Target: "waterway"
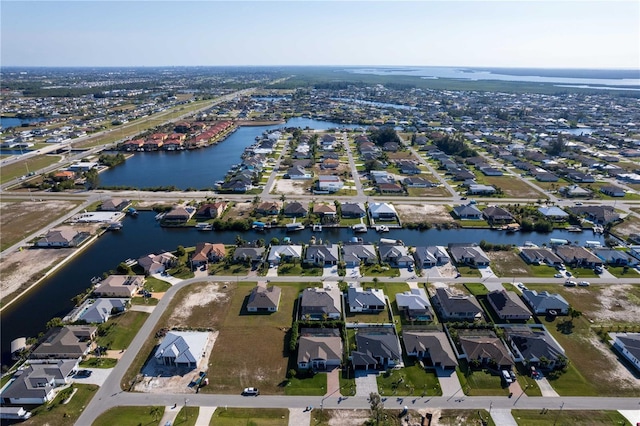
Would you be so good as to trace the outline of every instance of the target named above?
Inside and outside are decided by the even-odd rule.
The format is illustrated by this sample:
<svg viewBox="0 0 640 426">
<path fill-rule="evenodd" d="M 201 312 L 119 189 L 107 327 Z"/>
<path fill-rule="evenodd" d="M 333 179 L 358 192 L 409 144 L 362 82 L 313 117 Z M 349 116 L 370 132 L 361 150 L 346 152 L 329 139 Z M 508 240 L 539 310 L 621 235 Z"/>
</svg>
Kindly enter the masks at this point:
<svg viewBox="0 0 640 426">
<path fill-rule="evenodd" d="M 46 121 L 47 119 L 42 117 L 30 118 L 26 118 L 4 117 L 0 117 L 0 128 L 3 129 L 11 127 L 20 127 L 24 124 L 28 124 L 36 122 Z"/>
<path fill-rule="evenodd" d="M 122 186 L 133 187 L 141 189 L 162 186 L 174 186 L 180 189 L 194 188 L 200 190 L 208 190 L 214 187 L 216 181 L 223 180 L 230 167 L 241 162 L 241 155 L 245 148 L 256 142 L 255 138 L 265 131 L 286 127 L 295 127 L 325 130 L 333 128 L 357 128 L 357 125 L 348 125 L 305 118 L 297 117 L 288 120 L 285 124 L 280 125 L 240 127 L 227 138 L 216 145 L 196 150 L 144 152 L 137 152 L 120 165 L 100 173 L 100 186 L 115 187 Z"/>
<path fill-rule="evenodd" d="M 129 258 L 136 259 L 146 254 L 174 250 L 180 245 L 187 247 L 203 242 L 234 244 L 238 231 L 215 232 L 201 232 L 191 228 L 163 228 L 155 221 L 153 212 L 141 212 L 137 218 L 125 217 L 122 231 L 105 233 L 96 241 L 40 285 L 2 313 L 0 320 L 0 341 L 2 364 L 10 364 L 9 344 L 14 338 L 36 336 L 45 329 L 45 325 L 52 317 L 62 317 L 73 308 L 72 298 L 89 287 L 91 278 L 115 269 L 119 263 Z M 498 244 L 522 244 L 527 240 L 539 245 L 548 244 L 552 237 L 583 243 L 588 240 L 603 241 L 603 237 L 590 232 L 572 233 L 565 231 L 555 231 L 549 234 L 529 233 L 508 233 L 483 229 L 455 230 L 433 230 L 423 231 L 399 229 L 381 235 L 372 231 L 357 235 L 368 242 L 378 242 L 380 237 L 402 240 L 407 245 L 445 245 L 456 242 L 478 242 L 482 240 Z M 308 229 L 295 233 L 288 233 L 283 229 L 272 229 L 262 233 L 251 231 L 240 234 L 246 240 L 264 239 L 268 243 L 274 236 L 281 240 L 287 235 L 296 243 L 308 243 L 313 236 L 326 242 L 348 241 L 354 234 L 349 228 L 324 228 L 323 232 L 315 233 Z"/>
</svg>

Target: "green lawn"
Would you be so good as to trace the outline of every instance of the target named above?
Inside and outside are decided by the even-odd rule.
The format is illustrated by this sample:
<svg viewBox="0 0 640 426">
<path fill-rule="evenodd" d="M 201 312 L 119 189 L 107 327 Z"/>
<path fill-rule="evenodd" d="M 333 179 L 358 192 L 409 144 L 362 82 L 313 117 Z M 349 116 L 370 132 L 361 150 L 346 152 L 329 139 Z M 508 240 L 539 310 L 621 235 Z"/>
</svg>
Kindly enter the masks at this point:
<svg viewBox="0 0 640 426">
<path fill-rule="evenodd" d="M 164 407 L 158 406 L 155 407 L 151 406 L 142 407 L 138 406 L 121 406 L 110 409 L 99 416 L 93 424 L 93 426 L 137 426 L 158 425 L 159 421 L 162 417 L 164 412 Z"/>
<path fill-rule="evenodd" d="M 103 329 L 106 333 L 97 337 L 96 341 L 98 345 L 107 347 L 113 350 L 126 349 L 137 333 L 142 325 L 146 320 L 149 315 L 148 313 L 135 311 L 128 311 L 123 314 L 111 319 L 106 323 L 101 325 L 98 330 Z"/>
<path fill-rule="evenodd" d="M 615 267 L 613 266 L 608 266 L 607 268 L 608 272 L 609 272 L 616 277 L 621 278 L 638 278 L 639 276 L 636 270 L 632 268 L 627 268 L 620 266 Z"/>
<path fill-rule="evenodd" d="M 468 266 L 456 266 L 459 273 L 464 277 L 480 277 L 482 276 L 480 272 L 477 268 L 473 268 Z"/>
<path fill-rule="evenodd" d="M 215 412 L 211 419 L 210 425 L 217 426 L 279 426 L 288 424 L 289 409 L 269 409 L 247 408 L 229 408 L 219 407 Z"/>
<path fill-rule="evenodd" d="M 617 411 L 612 410 L 608 411 L 602 410 L 586 410 L 582 411 L 570 410 L 521 410 L 515 410 L 510 411 L 519 426 L 545 426 L 553 424 L 559 426 L 564 426 L 587 425 L 593 426 L 600 425 L 632 425 Z"/>
<path fill-rule="evenodd" d="M 240 263 L 236 264 L 226 264 L 223 262 L 217 262 L 209 265 L 209 275 L 235 275 L 246 276 L 250 270 L 250 267 Z"/>
<path fill-rule="evenodd" d="M 488 294 L 488 289 L 483 285 L 485 284 L 477 283 L 467 283 L 463 286 L 474 296 L 480 296 Z"/>
<path fill-rule="evenodd" d="M 165 281 L 150 276 L 146 277 L 146 281 L 144 287 L 147 291 L 152 292 L 166 292 L 172 285 Z"/>
<path fill-rule="evenodd" d="M 493 375 L 485 370 L 473 370 L 468 368 L 468 364 L 463 360 L 460 360 L 460 366 L 456 368 L 456 372 L 460 381 L 460 383 L 465 394 L 471 396 L 490 396 L 495 395 L 497 396 L 508 395 L 510 389 L 503 387 L 502 378 L 498 375 Z"/>
<path fill-rule="evenodd" d="M 433 371 L 426 371 L 417 364 L 412 361 L 408 361 L 403 369 L 394 369 L 378 375 L 377 380 L 379 394 L 383 396 L 440 396 L 442 393 L 437 377 Z"/>
<path fill-rule="evenodd" d="M 100 357 L 96 357 L 92 358 L 88 358 L 80 362 L 79 366 L 83 368 L 114 368 L 117 362 L 117 359 L 112 358 Z"/>
<path fill-rule="evenodd" d="M 545 265 L 526 265 L 528 266 L 532 276 L 549 278 L 554 276 L 558 272 L 555 268 Z"/>
<path fill-rule="evenodd" d="M 303 266 L 299 264 L 283 263 L 278 266 L 278 275 L 301 276 L 322 276 L 322 267 L 311 267 Z"/>
<path fill-rule="evenodd" d="M 288 395 L 322 396 L 326 393 L 327 385 L 327 375 L 324 373 L 319 373 L 311 375 L 299 373 L 294 377 L 290 378 L 285 388 L 285 394 Z"/>
<path fill-rule="evenodd" d="M 361 274 L 362 276 L 387 277 L 398 277 L 400 274 L 398 268 L 394 268 L 377 264 L 373 265 L 364 265 L 360 267 Z"/>
<path fill-rule="evenodd" d="M 45 404 L 31 410 L 33 415 L 29 420 L 19 423 L 20 425 L 31 426 L 41 425 L 58 426 L 72 426 L 98 390 L 98 386 L 94 385 L 74 384 L 72 388 L 60 392 L 54 400 L 48 404 Z M 62 404 L 63 401 L 68 398 L 74 388 L 78 390 L 67 404 Z"/>
<path fill-rule="evenodd" d="M 134 305 L 145 305 L 154 306 L 158 304 L 159 300 L 160 299 L 149 297 L 151 298 L 139 297 L 133 297 L 131 300 L 131 304 Z"/>
<path fill-rule="evenodd" d="M 195 426 L 199 413 L 199 407 L 195 406 L 183 406 L 180 410 L 177 416 L 171 426 Z"/>
</svg>

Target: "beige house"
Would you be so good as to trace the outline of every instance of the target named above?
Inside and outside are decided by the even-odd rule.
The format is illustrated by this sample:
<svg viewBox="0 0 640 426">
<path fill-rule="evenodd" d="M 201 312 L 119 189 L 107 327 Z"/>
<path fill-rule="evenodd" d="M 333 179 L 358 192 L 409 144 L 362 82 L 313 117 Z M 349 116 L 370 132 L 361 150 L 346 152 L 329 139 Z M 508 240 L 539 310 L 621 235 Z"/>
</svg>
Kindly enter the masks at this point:
<svg viewBox="0 0 640 426">
<path fill-rule="evenodd" d="M 144 276 L 118 275 L 110 275 L 102 281 L 98 287 L 94 291 L 94 295 L 105 297 L 133 297 L 144 285 L 146 280 Z"/>
</svg>

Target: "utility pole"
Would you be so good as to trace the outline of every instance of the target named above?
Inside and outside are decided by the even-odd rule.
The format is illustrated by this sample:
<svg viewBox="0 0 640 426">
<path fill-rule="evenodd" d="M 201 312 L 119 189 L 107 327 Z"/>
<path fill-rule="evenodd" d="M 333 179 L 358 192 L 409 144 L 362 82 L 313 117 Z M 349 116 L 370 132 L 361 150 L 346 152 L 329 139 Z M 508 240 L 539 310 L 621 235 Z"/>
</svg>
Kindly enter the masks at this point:
<svg viewBox="0 0 640 426">
<path fill-rule="evenodd" d="M 564 404 L 564 403 L 563 401 L 560 407 L 560 409 L 554 421 L 554 426 L 555 426 L 560 415 L 562 411 Z"/>
</svg>

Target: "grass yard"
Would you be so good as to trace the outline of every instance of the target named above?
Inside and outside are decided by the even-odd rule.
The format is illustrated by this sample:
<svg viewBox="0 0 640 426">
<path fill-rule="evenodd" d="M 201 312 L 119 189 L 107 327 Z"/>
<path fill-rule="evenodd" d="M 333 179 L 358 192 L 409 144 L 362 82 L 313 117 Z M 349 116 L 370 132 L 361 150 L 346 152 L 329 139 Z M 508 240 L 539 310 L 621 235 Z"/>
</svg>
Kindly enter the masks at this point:
<svg viewBox="0 0 640 426">
<path fill-rule="evenodd" d="M 80 362 L 79 366 L 83 368 L 114 368 L 117 362 L 117 359 L 104 357 L 91 357 L 93 358 L 88 358 Z"/>
<path fill-rule="evenodd" d="M 250 267 L 240 263 L 236 264 L 225 264 L 225 262 L 216 262 L 218 263 L 209 264 L 209 275 L 224 275 L 226 276 L 233 275 L 247 276 L 251 268 Z"/>
<path fill-rule="evenodd" d="M 633 268 L 627 268 L 620 266 L 615 267 L 613 266 L 608 266 L 607 268 L 608 272 L 618 278 L 638 278 L 639 276 L 637 271 Z"/>
<path fill-rule="evenodd" d="M 297 264 L 285 263 L 278 266 L 278 275 L 301 276 L 322 276 L 322 267 L 308 267 Z"/>
<path fill-rule="evenodd" d="M 505 396 L 509 394 L 509 389 L 503 386 L 502 378 L 498 375 L 493 375 L 485 370 L 473 370 L 469 369 L 467 364 L 464 360 L 460 360 L 460 366 L 456 368 L 456 372 L 465 395 L 472 396 Z"/>
<path fill-rule="evenodd" d="M 598 411 L 594 410 L 586 410 L 582 411 L 572 410 L 548 410 L 544 411 L 538 410 L 516 410 L 510 411 L 519 426 L 544 426 L 552 424 L 560 426 L 569 426 L 580 425 L 584 426 L 611 425 L 631 425 L 618 411 L 611 410 L 609 411 L 602 410 Z"/>
<path fill-rule="evenodd" d="M 158 304 L 159 303 L 159 299 L 150 297 L 149 298 L 141 297 L 135 297 L 131 298 L 131 304 L 134 305 L 143 305 L 154 306 Z"/>
<path fill-rule="evenodd" d="M 63 405 L 62 402 L 70 396 L 72 388 L 60 392 L 56 398 L 51 403 L 42 405 L 32 410 L 33 416 L 29 419 L 20 423 L 20 425 L 31 426 L 41 425 L 58 426 L 72 426 L 98 390 L 98 386 L 94 385 L 74 384 L 73 386 L 77 391 L 69 402 Z"/>
<path fill-rule="evenodd" d="M 442 393 L 438 379 L 433 371 L 427 371 L 411 360 L 405 362 L 405 367 L 399 370 L 394 369 L 378 375 L 377 380 L 378 389 L 381 396 L 440 396 Z"/>
<path fill-rule="evenodd" d="M 210 425 L 221 426 L 243 426 L 247 425 L 256 426 L 279 426 L 288 424 L 289 409 L 269 409 L 247 408 L 225 408 L 219 407 L 215 412 L 211 419 Z"/>
<path fill-rule="evenodd" d="M 497 276 L 522 277 L 527 277 L 533 275 L 530 267 L 520 256 L 516 251 L 488 251 L 487 254 L 491 261 L 491 268 Z M 554 268 L 548 268 L 552 270 Z"/>
<path fill-rule="evenodd" d="M 32 157 L 26 160 L 17 161 L 11 164 L 5 165 L 2 168 L 2 172 L 0 176 L 0 183 L 3 184 L 14 179 L 27 174 L 27 170 L 35 172 L 58 162 L 62 157 L 55 155 L 37 155 L 39 156 Z"/>
<path fill-rule="evenodd" d="M 180 410 L 177 416 L 173 422 L 171 426 L 195 426 L 199 413 L 199 407 L 195 406 L 183 406 Z"/>
<path fill-rule="evenodd" d="M 502 176 L 483 176 L 483 180 L 489 185 L 492 185 L 502 190 L 506 198 L 520 198 L 529 199 L 546 198 L 546 196 L 541 192 L 537 190 L 520 179 L 510 175 L 506 175 Z"/>
<path fill-rule="evenodd" d="M 496 426 L 493 420 L 490 416 L 488 410 L 441 410 L 438 422 L 439 425 L 448 426 L 457 426 L 462 425 L 469 426 L 482 425 L 482 420 L 485 420 L 487 426 Z"/>
<path fill-rule="evenodd" d="M 412 188 L 414 187 L 407 188 L 408 196 L 411 197 L 448 197 L 451 195 L 445 187 L 437 186 L 436 187 L 424 188 Z M 424 177 L 423 175 L 419 177 Z"/>
<path fill-rule="evenodd" d="M 244 387 L 257 386 L 263 394 L 284 394 L 290 354 L 288 348 L 293 309 L 300 291 L 309 285 L 305 283 L 296 284 L 272 282 L 283 290 L 278 312 L 267 314 L 251 314 L 246 311 L 246 303 L 254 283 L 239 283 L 228 302 L 228 310 L 219 329 L 219 335 L 209 360 L 209 372 L 210 384 L 201 391 L 212 393 L 234 393 L 239 394 Z M 218 367 L 224 365 L 224 370 Z"/>
<path fill-rule="evenodd" d="M 302 373 L 298 373 L 295 377 L 290 378 L 285 388 L 285 395 L 292 395 L 317 396 L 322 396 L 326 393 L 327 385 L 327 373 L 319 373 L 311 375 Z"/>
<path fill-rule="evenodd" d="M 467 283 L 463 286 L 474 296 L 480 296 L 488 294 L 488 289 L 483 285 L 485 284 L 477 283 Z"/>
<path fill-rule="evenodd" d="M 398 277 L 400 274 L 398 268 L 392 268 L 387 266 L 383 266 L 378 264 L 372 265 L 364 265 L 360 267 L 361 275 L 363 276 L 394 277 Z"/>
<path fill-rule="evenodd" d="M 93 426 L 111 426 L 115 425 L 122 426 L 137 426 L 158 425 L 159 421 L 162 417 L 164 413 L 164 407 L 158 406 L 147 406 L 143 407 L 137 406 L 121 406 L 110 409 L 99 416 L 93 424 Z"/>
<path fill-rule="evenodd" d="M 473 268 L 468 266 L 456 266 L 457 269 L 461 276 L 466 277 L 480 277 L 482 276 L 480 272 L 477 268 Z"/>
<path fill-rule="evenodd" d="M 147 291 L 152 292 L 165 292 L 173 286 L 169 283 L 151 276 L 146 277 L 146 281 L 144 287 Z"/>
<path fill-rule="evenodd" d="M 97 337 L 96 341 L 98 345 L 107 347 L 112 350 L 126 349 L 150 314 L 136 311 L 128 311 L 123 314 L 111 319 L 106 323 L 99 327 L 104 328 L 105 333 Z"/>
<path fill-rule="evenodd" d="M 396 301 L 396 293 L 402 293 L 410 289 L 407 283 L 385 283 L 384 286 L 384 291 L 389 299 L 390 306 L 392 310 L 394 317 L 396 321 L 396 330 L 399 334 L 402 328 L 402 324 L 405 323 L 409 324 L 410 322 L 406 320 L 404 316 L 398 309 Z"/>
</svg>

